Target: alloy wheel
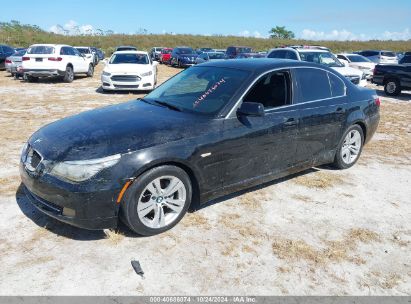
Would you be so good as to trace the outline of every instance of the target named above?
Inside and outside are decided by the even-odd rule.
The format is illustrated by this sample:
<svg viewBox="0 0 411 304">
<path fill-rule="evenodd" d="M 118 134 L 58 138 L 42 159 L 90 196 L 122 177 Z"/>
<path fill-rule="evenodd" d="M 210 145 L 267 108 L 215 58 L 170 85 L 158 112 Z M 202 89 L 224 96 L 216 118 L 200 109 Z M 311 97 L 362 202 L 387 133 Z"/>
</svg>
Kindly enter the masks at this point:
<svg viewBox="0 0 411 304">
<path fill-rule="evenodd" d="M 171 224 L 175 221 L 183 210 L 187 196 L 187 191 L 183 182 L 178 178 L 174 176 L 162 176 L 155 179 L 148 184 L 140 195 L 137 206 L 137 213 L 141 222 L 147 227 L 157 229 L 162 228 Z"/>
<path fill-rule="evenodd" d="M 356 130 L 351 130 L 346 136 L 343 143 L 341 150 L 341 156 L 345 164 L 350 164 L 356 161 L 361 150 L 362 141 L 361 134 Z"/>
<path fill-rule="evenodd" d="M 390 94 L 394 94 L 395 90 L 396 92 L 397 87 L 396 83 L 393 81 L 391 81 L 387 83 L 386 88 L 388 93 Z"/>
</svg>

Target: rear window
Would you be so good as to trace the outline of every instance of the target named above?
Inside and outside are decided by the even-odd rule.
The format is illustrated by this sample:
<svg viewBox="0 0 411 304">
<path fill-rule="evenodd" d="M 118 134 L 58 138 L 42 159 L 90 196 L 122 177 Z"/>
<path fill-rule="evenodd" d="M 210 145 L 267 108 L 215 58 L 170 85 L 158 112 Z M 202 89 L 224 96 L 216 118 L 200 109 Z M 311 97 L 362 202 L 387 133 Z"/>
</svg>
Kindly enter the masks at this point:
<svg viewBox="0 0 411 304">
<path fill-rule="evenodd" d="M 55 50 L 54 47 L 48 46 L 33 46 L 27 50 L 27 54 L 53 54 Z"/>
<path fill-rule="evenodd" d="M 21 50 L 16 52 L 12 55 L 15 56 L 19 57 L 22 56 L 26 54 L 26 50 Z"/>
<path fill-rule="evenodd" d="M 244 47 L 240 47 L 238 48 L 237 49 L 237 53 L 250 53 L 252 52 L 252 48 Z"/>
<path fill-rule="evenodd" d="M 390 57 L 396 57 L 396 54 L 393 52 L 381 52 L 381 56 Z"/>
</svg>

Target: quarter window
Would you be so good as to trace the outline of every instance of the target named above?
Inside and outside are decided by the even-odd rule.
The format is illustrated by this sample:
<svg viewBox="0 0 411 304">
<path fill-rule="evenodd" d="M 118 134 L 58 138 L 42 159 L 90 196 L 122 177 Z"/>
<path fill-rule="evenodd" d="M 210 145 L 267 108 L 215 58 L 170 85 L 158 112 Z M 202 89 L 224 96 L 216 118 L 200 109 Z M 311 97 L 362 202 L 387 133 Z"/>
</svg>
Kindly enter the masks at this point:
<svg viewBox="0 0 411 304">
<path fill-rule="evenodd" d="M 308 68 L 299 68 L 294 70 L 296 78 L 296 82 L 299 90 L 300 99 L 299 97 L 299 103 L 319 100 L 329 98 L 333 95 L 331 93 L 330 82 L 326 71 L 320 69 Z"/>
<path fill-rule="evenodd" d="M 332 97 L 337 97 L 344 96 L 345 94 L 345 85 L 343 81 L 332 73 L 328 73 L 329 80 L 330 82 Z"/>
</svg>

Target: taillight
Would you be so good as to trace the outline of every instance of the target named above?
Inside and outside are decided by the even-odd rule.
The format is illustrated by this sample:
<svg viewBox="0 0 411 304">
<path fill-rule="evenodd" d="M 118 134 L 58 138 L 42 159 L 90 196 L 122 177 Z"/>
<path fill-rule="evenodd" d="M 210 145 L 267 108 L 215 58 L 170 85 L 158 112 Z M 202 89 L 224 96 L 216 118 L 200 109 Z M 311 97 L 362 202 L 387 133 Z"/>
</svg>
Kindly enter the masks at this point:
<svg viewBox="0 0 411 304">
<path fill-rule="evenodd" d="M 62 61 L 62 57 L 49 57 L 48 60 L 51 61 Z"/>
<path fill-rule="evenodd" d="M 5 63 L 9 63 L 9 64 L 13 62 L 10 60 L 5 60 Z"/>
<path fill-rule="evenodd" d="M 23 62 L 24 61 L 26 61 L 30 60 L 30 57 L 22 57 Z"/>
<path fill-rule="evenodd" d="M 375 105 L 379 107 L 381 104 L 380 98 L 378 97 L 377 96 L 374 100 Z"/>
</svg>

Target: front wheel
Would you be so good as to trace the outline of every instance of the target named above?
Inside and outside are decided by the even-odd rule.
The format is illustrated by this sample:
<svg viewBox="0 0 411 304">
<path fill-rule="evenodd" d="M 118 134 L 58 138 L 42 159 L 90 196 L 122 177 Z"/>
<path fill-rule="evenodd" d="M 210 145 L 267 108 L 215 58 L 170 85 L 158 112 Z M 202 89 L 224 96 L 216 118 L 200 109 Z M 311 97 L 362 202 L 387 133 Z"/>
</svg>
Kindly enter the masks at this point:
<svg viewBox="0 0 411 304">
<path fill-rule="evenodd" d="M 89 66 L 89 68 L 87 73 L 87 77 L 93 77 L 94 73 L 94 67 L 91 63 Z"/>
<path fill-rule="evenodd" d="M 398 96 L 401 92 L 401 86 L 399 81 L 395 79 L 390 79 L 385 83 L 384 88 L 385 94 L 389 96 Z"/>
<path fill-rule="evenodd" d="M 146 236 L 155 235 L 168 230 L 175 226 L 184 216 L 191 202 L 192 196 L 192 188 L 190 179 L 186 172 L 180 168 L 173 166 L 165 165 L 149 170 L 136 179 L 127 191 L 124 197 L 121 208 L 121 217 L 123 222 L 132 230 L 138 234 Z"/>
<path fill-rule="evenodd" d="M 336 152 L 335 159 L 333 164 L 335 168 L 342 169 L 347 169 L 353 166 L 358 160 L 360 156 L 364 142 L 364 136 L 362 128 L 358 125 L 352 125 L 344 134 L 340 142 Z"/>
</svg>

